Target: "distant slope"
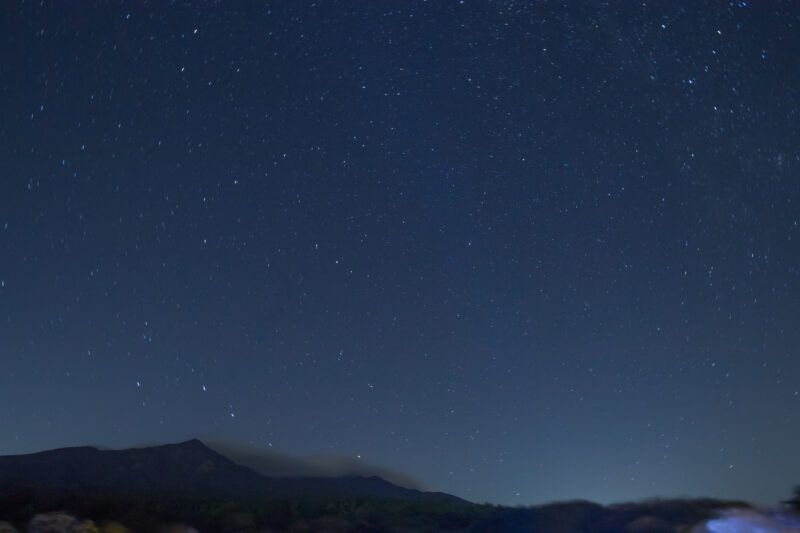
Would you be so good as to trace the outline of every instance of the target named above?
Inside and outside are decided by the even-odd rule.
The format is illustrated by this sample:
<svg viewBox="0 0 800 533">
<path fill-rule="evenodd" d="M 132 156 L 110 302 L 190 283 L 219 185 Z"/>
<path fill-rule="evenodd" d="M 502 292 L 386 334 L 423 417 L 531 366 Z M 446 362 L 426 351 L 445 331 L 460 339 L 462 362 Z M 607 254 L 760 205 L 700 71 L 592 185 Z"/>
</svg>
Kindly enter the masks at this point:
<svg viewBox="0 0 800 533">
<path fill-rule="evenodd" d="M 376 477 L 306 478 L 275 479 L 262 476 L 251 470 L 237 464 L 195 439 L 177 444 L 121 450 L 101 450 L 91 447 L 66 448 L 24 455 L 0 456 L 0 491 L 5 492 L 24 487 L 40 490 L 85 492 L 140 493 L 170 493 L 181 497 L 204 498 L 222 497 L 275 498 L 341 498 L 366 497 L 414 501 L 431 500 L 463 501 L 455 497 L 441 493 L 429 493 L 403 488 Z"/>
<path fill-rule="evenodd" d="M 211 450 L 197 439 L 178 444 L 121 450 L 101 450 L 91 447 L 64 448 L 27 455 L 0 456 L 0 490 L 22 486 L 38 489 L 57 489 L 82 490 L 111 489 L 123 492 L 151 491 L 156 492 L 177 492 L 195 495 L 199 493 L 211 495 L 227 494 L 238 495 L 270 489 L 263 478 L 250 470 L 240 466 Z"/>
<path fill-rule="evenodd" d="M 425 492 L 414 489 L 409 489 L 395 485 L 377 476 L 364 477 L 356 476 L 342 477 L 283 478 L 274 480 L 280 493 L 285 496 L 291 498 L 310 496 L 330 498 L 335 496 L 350 498 L 368 498 L 391 499 L 413 501 L 447 501 L 453 503 L 468 503 L 467 501 L 452 495 L 440 492 Z"/>
</svg>

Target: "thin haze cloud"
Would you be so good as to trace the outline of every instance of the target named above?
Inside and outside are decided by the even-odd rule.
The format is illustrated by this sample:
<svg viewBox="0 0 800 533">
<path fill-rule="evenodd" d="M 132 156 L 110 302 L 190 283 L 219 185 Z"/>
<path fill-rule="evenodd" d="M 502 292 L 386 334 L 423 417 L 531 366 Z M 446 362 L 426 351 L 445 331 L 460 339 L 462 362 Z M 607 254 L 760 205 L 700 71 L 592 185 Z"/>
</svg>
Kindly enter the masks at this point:
<svg viewBox="0 0 800 533">
<path fill-rule="evenodd" d="M 308 477 L 377 476 L 402 487 L 419 490 L 426 490 L 425 485 L 413 476 L 382 467 L 370 464 L 358 458 L 330 455 L 318 455 L 300 458 L 261 448 L 235 443 L 214 441 L 206 443 L 209 447 L 239 464 L 247 467 L 263 475 L 276 478 L 299 477 Z"/>
</svg>

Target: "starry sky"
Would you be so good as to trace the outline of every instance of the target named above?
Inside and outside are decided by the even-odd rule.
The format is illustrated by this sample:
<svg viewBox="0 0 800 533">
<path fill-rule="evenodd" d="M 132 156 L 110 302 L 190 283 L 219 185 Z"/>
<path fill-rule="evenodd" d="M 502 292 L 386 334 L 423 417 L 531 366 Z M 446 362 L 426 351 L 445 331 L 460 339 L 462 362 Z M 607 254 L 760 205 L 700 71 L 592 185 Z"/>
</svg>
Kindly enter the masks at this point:
<svg viewBox="0 0 800 533">
<path fill-rule="evenodd" d="M 117 447 L 202 438 L 301 457 L 323 455 L 379 465 L 470 500 L 519 505 L 585 497 L 603 503 L 657 496 L 700 495 L 775 503 L 800 481 L 800 208 L 800 8 L 795 2 L 578 2 L 462 0 L 345 1 L 287 2 L 7 2 L 0 19 L 0 455 L 87 444 Z"/>
</svg>

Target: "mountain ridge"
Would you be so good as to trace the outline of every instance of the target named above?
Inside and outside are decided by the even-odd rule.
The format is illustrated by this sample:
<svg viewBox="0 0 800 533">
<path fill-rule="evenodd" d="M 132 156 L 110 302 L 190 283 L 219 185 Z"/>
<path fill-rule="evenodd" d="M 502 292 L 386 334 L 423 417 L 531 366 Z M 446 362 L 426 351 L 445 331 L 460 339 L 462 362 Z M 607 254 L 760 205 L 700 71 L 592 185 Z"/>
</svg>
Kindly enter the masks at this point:
<svg viewBox="0 0 800 533">
<path fill-rule="evenodd" d="M 182 442 L 118 450 L 102 449 L 90 446 L 65 447 L 25 454 L 0 456 L 0 493 L 22 488 L 51 491 L 66 491 L 84 493 L 150 493 L 171 494 L 182 497 L 289 498 L 341 498 L 366 497 L 415 501 L 430 500 L 465 501 L 446 493 L 426 492 L 397 486 L 377 476 L 370 476 L 273 478 L 262 475 L 214 450 L 198 439 L 190 439 Z"/>
</svg>

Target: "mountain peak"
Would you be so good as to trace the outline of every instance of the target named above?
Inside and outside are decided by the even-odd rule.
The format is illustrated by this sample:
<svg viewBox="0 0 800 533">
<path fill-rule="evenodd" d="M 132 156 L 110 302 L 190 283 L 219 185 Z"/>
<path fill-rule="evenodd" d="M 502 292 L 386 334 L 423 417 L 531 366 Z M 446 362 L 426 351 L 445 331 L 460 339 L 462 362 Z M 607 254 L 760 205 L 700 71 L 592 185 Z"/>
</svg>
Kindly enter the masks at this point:
<svg viewBox="0 0 800 533">
<path fill-rule="evenodd" d="M 335 478 L 287 478 L 280 481 L 263 476 L 217 452 L 198 439 L 191 439 L 183 442 L 150 447 L 119 450 L 100 450 L 89 447 L 68 448 L 20 456 L 0 456 L 0 494 L 21 487 L 52 491 L 60 490 L 124 494 L 151 493 L 209 497 L 315 497 L 371 497 L 408 500 L 457 498 L 450 496 L 427 494 L 397 486 L 379 477 L 350 476 Z"/>
<path fill-rule="evenodd" d="M 202 441 L 196 438 L 191 439 L 172 445 L 175 446 L 189 448 L 197 448 L 211 450 Z"/>
<path fill-rule="evenodd" d="M 249 469 L 240 466 L 212 450 L 199 440 L 192 439 L 181 443 L 142 448 L 131 448 L 123 450 L 101 450 L 85 447 L 56 450 L 25 456 L 0 456 L 0 490 L 23 486 L 51 490 L 70 490 L 103 491 L 114 490 L 127 493 L 153 491 L 159 492 L 220 494 L 239 494 L 256 491 L 265 484 L 264 478 Z"/>
</svg>

